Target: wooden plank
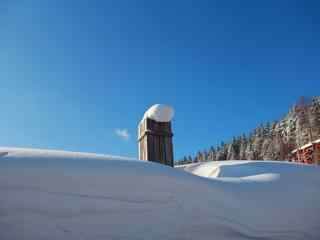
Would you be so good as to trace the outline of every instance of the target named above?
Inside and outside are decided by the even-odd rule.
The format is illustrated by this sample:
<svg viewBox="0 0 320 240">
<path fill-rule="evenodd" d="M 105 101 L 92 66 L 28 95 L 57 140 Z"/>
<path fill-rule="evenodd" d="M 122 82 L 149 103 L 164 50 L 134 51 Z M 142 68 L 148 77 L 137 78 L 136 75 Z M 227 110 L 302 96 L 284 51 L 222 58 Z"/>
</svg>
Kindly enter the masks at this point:
<svg viewBox="0 0 320 240">
<path fill-rule="evenodd" d="M 171 151 L 170 140 L 169 142 L 170 138 L 168 137 L 166 137 L 164 138 L 165 150 L 164 149 L 165 153 L 166 157 L 165 155 L 166 165 L 172 166 L 171 165 Z"/>
<path fill-rule="evenodd" d="M 164 149 L 164 144 L 163 139 L 165 138 L 161 136 L 157 137 L 159 138 L 159 161 L 161 164 L 165 164 Z"/>
<path fill-rule="evenodd" d="M 144 138 L 144 160 L 149 160 L 148 156 L 149 154 L 148 143 L 148 139 L 147 134 Z"/>
<path fill-rule="evenodd" d="M 166 147 L 166 154 L 167 162 L 166 160 L 167 165 L 172 166 L 173 166 L 173 153 L 172 138 L 170 137 L 166 137 L 165 141 Z"/>
<path fill-rule="evenodd" d="M 159 144 L 159 137 L 155 136 L 150 136 L 152 137 L 154 141 L 153 143 L 154 145 L 152 157 L 152 159 L 151 157 L 152 161 L 159 162 L 159 151 L 160 153 Z"/>
<path fill-rule="evenodd" d="M 166 140 L 167 137 L 162 137 L 162 146 L 163 160 L 164 164 L 168 165 L 168 160 L 169 160 L 167 155 L 167 151 Z"/>
</svg>

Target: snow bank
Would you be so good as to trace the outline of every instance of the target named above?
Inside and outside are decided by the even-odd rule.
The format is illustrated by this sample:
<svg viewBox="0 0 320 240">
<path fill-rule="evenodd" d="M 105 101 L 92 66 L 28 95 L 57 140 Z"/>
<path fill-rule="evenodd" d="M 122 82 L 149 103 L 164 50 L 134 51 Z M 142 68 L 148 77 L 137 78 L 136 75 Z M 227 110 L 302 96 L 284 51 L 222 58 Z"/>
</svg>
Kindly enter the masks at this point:
<svg viewBox="0 0 320 240">
<path fill-rule="evenodd" d="M 166 105 L 160 104 L 156 104 L 149 108 L 144 115 L 143 119 L 148 118 L 149 118 L 158 122 L 170 122 L 172 119 L 174 115 L 174 111 L 172 107 Z"/>
<path fill-rule="evenodd" d="M 195 175 L 210 178 L 223 178 L 243 178 L 263 174 L 291 174 L 297 171 L 300 171 L 299 165 L 294 163 L 288 163 L 276 161 L 242 161 L 237 160 L 233 161 L 217 161 L 200 163 L 196 163 L 177 166 L 178 169 L 182 169 Z M 304 166 L 307 167 L 313 167 L 311 166 Z"/>
<path fill-rule="evenodd" d="M 217 177 L 219 173 L 220 169 L 219 168 L 218 162 L 207 162 L 205 163 L 195 163 L 177 166 L 177 167 L 175 168 L 184 170 L 198 176 L 207 177 Z"/>
<path fill-rule="evenodd" d="M 317 167 L 275 162 L 258 162 L 238 161 L 222 164 L 211 163 L 197 166 L 200 174 L 200 169 L 211 178 L 199 177 L 183 171 L 154 163 L 130 160 L 126 158 L 101 155 L 35 150 L 0 148 L 0 239 L 174 239 L 309 239 L 320 239 L 319 224 L 320 220 L 320 171 Z M 219 169 L 219 173 L 210 174 L 210 170 Z"/>
</svg>

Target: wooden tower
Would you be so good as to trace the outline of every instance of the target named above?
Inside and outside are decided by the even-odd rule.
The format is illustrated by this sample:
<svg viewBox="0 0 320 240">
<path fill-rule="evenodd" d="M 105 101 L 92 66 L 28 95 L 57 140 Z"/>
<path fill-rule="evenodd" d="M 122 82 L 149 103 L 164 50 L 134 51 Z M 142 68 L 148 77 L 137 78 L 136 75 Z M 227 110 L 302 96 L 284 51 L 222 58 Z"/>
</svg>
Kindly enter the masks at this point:
<svg viewBox="0 0 320 240">
<path fill-rule="evenodd" d="M 174 166 L 173 155 L 173 147 L 172 138 L 173 136 L 171 126 L 171 122 L 158 122 L 149 118 L 144 118 L 140 123 L 138 129 L 139 154 L 139 159 L 149 161 L 151 161 L 167 165 L 172 167 Z"/>
</svg>

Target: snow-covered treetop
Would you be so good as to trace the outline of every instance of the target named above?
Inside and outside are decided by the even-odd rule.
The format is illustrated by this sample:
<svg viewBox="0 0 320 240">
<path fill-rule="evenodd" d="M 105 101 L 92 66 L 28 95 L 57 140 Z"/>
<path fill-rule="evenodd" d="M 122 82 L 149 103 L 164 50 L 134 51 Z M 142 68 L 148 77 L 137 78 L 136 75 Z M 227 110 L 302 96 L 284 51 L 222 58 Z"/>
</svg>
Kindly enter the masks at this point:
<svg viewBox="0 0 320 240">
<path fill-rule="evenodd" d="M 158 122 L 170 122 L 172 119 L 174 115 L 174 110 L 171 106 L 160 104 L 156 104 L 152 106 L 145 112 L 143 119 L 143 120 L 147 118 L 154 120 Z"/>
</svg>

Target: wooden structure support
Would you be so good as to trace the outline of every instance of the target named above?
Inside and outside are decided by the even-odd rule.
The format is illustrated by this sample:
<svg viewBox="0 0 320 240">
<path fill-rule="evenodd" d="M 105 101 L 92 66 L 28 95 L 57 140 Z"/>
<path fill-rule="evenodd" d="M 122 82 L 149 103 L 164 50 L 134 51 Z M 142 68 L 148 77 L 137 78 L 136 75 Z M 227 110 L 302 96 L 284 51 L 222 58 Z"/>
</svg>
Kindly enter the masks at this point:
<svg viewBox="0 0 320 240">
<path fill-rule="evenodd" d="M 148 118 L 144 118 L 140 123 L 138 129 L 139 156 L 139 159 L 147 161 L 155 162 L 167 165 L 172 167 L 174 166 L 173 155 L 173 147 L 172 138 L 173 136 L 171 126 L 171 122 L 158 122 Z"/>
</svg>

